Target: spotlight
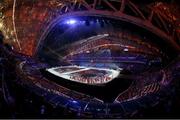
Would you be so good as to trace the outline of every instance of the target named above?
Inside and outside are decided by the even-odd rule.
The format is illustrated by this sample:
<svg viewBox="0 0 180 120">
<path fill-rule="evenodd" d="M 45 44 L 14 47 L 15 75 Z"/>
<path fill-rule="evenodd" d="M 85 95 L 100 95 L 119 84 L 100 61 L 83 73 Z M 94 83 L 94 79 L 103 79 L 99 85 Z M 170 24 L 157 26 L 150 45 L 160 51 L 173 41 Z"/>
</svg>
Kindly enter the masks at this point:
<svg viewBox="0 0 180 120">
<path fill-rule="evenodd" d="M 77 23 L 77 21 L 73 19 L 70 19 L 66 21 L 66 24 L 72 25 Z"/>
<path fill-rule="evenodd" d="M 72 102 L 76 104 L 77 103 L 79 103 L 77 101 L 73 100 Z"/>
<path fill-rule="evenodd" d="M 125 47 L 124 52 L 128 52 L 130 50 L 126 48 Z"/>
</svg>

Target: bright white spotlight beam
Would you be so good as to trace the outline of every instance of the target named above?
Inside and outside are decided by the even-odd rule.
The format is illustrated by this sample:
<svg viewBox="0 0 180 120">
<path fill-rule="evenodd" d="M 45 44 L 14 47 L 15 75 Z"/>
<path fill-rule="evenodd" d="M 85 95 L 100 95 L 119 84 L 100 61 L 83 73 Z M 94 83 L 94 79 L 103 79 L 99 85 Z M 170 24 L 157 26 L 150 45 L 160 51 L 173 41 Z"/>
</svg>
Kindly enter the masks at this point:
<svg viewBox="0 0 180 120">
<path fill-rule="evenodd" d="M 72 25 L 77 23 L 78 22 L 74 19 L 70 19 L 66 21 L 66 24 Z"/>
</svg>

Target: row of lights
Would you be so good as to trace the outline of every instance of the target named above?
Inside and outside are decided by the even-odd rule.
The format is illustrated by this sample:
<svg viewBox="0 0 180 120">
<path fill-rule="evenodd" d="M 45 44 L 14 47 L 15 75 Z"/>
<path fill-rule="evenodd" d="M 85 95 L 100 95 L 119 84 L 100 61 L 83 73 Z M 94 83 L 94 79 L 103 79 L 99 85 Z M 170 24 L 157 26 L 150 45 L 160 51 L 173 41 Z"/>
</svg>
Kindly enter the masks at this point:
<svg viewBox="0 0 180 120">
<path fill-rule="evenodd" d="M 65 22 L 65 23 L 69 25 L 73 25 L 77 24 L 78 21 L 74 19 L 70 19 Z M 123 50 L 124 52 L 128 52 L 130 50 L 128 48 L 124 48 Z"/>
<path fill-rule="evenodd" d="M 75 19 L 72 18 L 67 20 L 66 19 L 65 24 L 72 25 L 74 25 L 82 21 L 77 21 L 79 20 Z M 103 27 L 106 22 L 106 24 L 109 23 L 105 20 L 94 20 L 94 23 L 99 22 L 102 27 Z M 87 20 L 85 20 L 85 23 L 88 27 L 90 24 L 91 23 Z M 83 22 L 84 22 L 84 21 L 83 20 Z"/>
</svg>

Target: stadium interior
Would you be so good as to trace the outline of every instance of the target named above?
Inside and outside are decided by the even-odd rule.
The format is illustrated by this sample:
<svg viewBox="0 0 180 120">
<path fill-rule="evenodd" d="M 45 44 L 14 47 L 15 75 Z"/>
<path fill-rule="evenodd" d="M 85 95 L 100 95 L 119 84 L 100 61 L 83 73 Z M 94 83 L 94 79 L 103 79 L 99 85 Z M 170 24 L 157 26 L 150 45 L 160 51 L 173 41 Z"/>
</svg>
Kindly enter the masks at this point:
<svg viewBox="0 0 180 120">
<path fill-rule="evenodd" d="M 12 119 L 23 118 L 39 118 L 43 119 L 54 118 L 132 118 L 180 118 L 178 107 L 180 107 L 180 22 L 180 4 L 178 0 L 0 0 L 0 93 L 0 118 L 8 118 Z"/>
</svg>

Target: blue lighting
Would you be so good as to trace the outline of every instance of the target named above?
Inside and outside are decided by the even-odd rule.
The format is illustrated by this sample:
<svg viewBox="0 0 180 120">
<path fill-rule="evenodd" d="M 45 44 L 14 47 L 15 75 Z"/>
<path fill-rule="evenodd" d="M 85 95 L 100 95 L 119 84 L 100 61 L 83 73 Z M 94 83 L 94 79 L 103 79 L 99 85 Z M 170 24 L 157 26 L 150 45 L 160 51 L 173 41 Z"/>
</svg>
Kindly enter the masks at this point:
<svg viewBox="0 0 180 120">
<path fill-rule="evenodd" d="M 71 102 L 75 103 L 79 103 L 77 101 L 74 100 Z"/>
<path fill-rule="evenodd" d="M 74 19 L 70 19 L 66 21 L 66 24 L 72 25 L 77 23 L 78 22 Z"/>
</svg>

